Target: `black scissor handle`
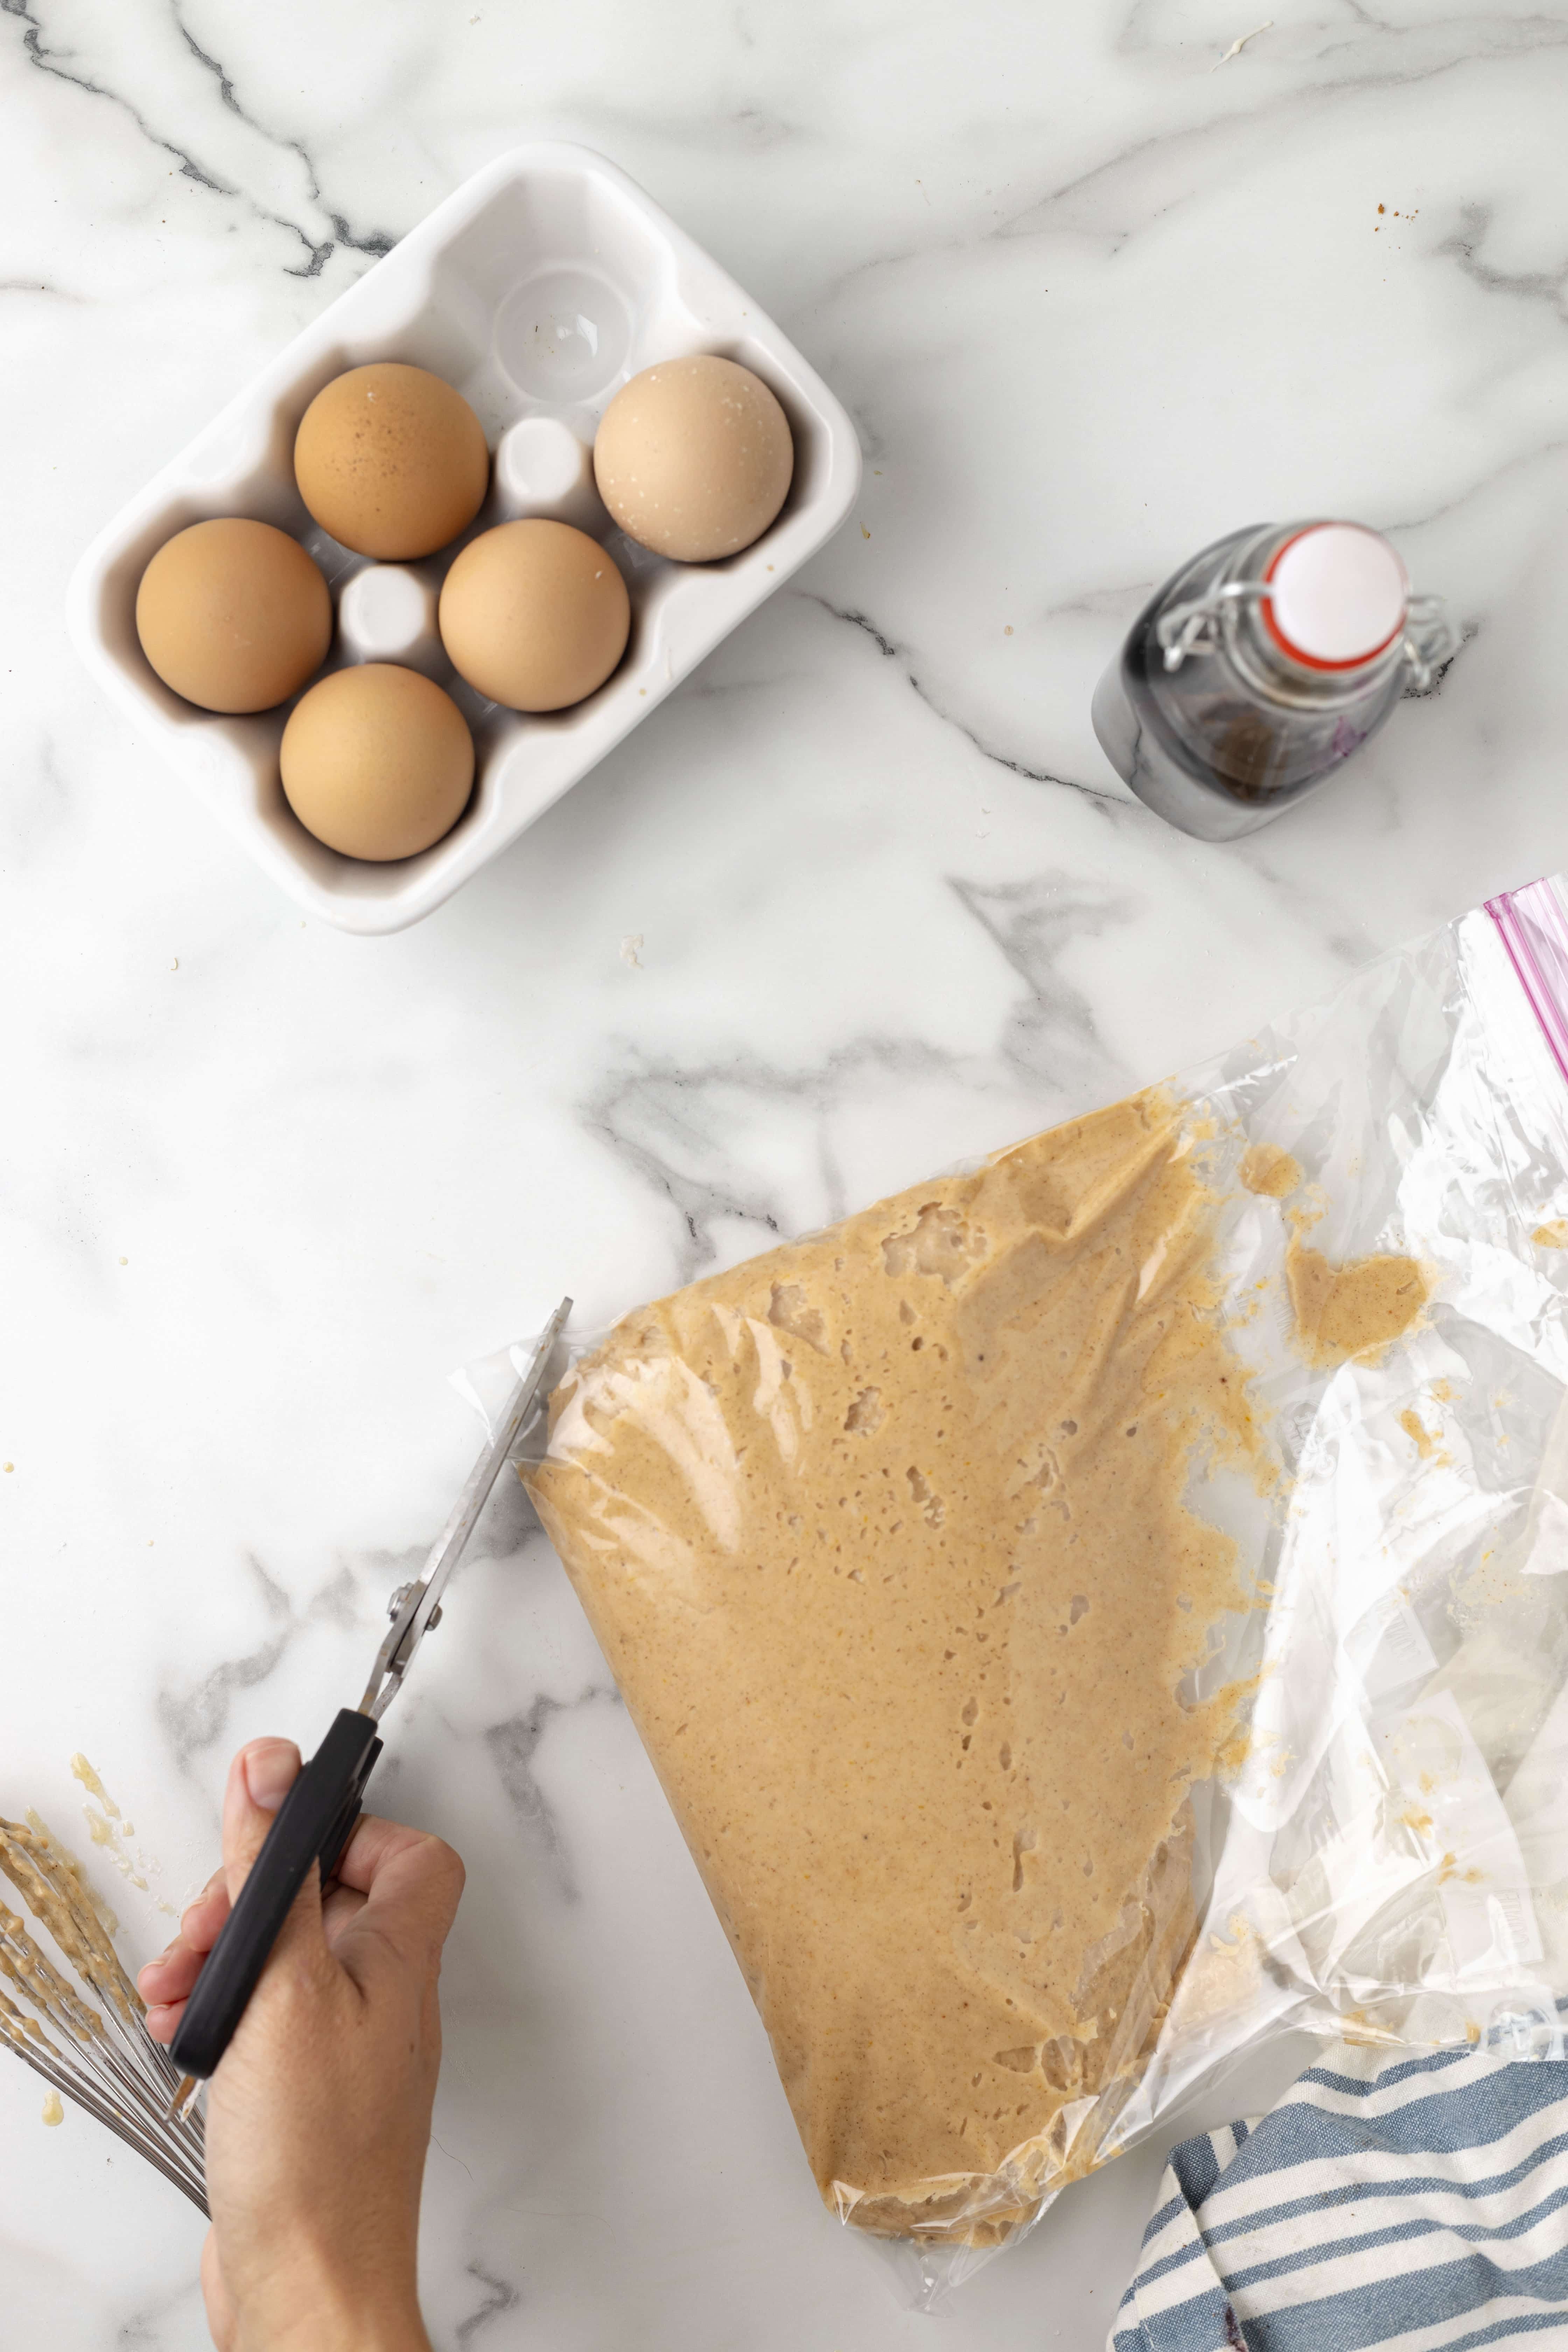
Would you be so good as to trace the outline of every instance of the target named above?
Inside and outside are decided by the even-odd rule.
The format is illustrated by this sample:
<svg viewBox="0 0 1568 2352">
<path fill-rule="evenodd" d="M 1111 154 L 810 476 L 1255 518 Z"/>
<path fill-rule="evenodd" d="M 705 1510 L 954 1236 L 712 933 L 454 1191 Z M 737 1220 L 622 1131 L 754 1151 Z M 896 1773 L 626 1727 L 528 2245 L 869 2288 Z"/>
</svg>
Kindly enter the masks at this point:
<svg viewBox="0 0 1568 2352">
<path fill-rule="evenodd" d="M 205 2079 L 215 2072 L 233 2036 L 292 1904 L 317 1863 L 323 1885 L 336 1866 L 360 1811 L 363 1790 L 382 1747 L 375 1721 L 353 1709 L 342 1709 L 323 1741 L 287 1793 L 238 1897 L 203 1966 L 169 2051 L 175 2066 L 185 2075 Z"/>
</svg>

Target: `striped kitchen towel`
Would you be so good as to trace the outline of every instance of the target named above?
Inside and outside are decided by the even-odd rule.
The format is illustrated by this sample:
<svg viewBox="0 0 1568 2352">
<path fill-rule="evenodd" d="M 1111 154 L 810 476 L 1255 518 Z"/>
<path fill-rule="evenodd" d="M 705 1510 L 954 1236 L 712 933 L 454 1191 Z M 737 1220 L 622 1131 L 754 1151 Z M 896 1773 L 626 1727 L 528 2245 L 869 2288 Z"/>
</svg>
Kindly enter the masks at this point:
<svg viewBox="0 0 1568 2352">
<path fill-rule="evenodd" d="M 1174 2147 L 1107 2352 L 1456 2352 L 1521 2343 L 1568 2350 L 1568 2061 L 1512 2062 L 1483 2051 L 1446 2051 L 1392 2060 L 1377 2050 L 1336 2043 L 1265 2119 L 1193 2137 Z"/>
</svg>

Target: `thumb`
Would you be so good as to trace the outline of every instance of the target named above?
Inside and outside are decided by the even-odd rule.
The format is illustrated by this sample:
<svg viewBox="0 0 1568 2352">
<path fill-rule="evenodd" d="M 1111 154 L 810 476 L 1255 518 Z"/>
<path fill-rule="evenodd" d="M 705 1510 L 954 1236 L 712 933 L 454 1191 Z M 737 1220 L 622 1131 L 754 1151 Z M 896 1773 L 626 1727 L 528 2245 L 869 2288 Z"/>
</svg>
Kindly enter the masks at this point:
<svg viewBox="0 0 1568 2352">
<path fill-rule="evenodd" d="M 294 1743 L 279 1738 L 262 1738 L 242 1747 L 231 1762 L 226 1791 L 223 1820 L 223 1864 L 231 1904 L 237 1902 L 274 1822 L 278 1811 L 301 1771 L 301 1754 Z M 319 1875 L 313 1865 L 284 1921 L 258 1990 L 263 1992 L 279 1959 L 289 1958 L 311 1976 L 327 1958 Z"/>
<path fill-rule="evenodd" d="M 223 1811 L 223 1863 L 231 1904 L 237 1900 L 281 1804 L 301 1769 L 300 1750 L 291 1742 L 276 1738 L 254 1740 L 237 1751 L 230 1764 Z"/>
</svg>

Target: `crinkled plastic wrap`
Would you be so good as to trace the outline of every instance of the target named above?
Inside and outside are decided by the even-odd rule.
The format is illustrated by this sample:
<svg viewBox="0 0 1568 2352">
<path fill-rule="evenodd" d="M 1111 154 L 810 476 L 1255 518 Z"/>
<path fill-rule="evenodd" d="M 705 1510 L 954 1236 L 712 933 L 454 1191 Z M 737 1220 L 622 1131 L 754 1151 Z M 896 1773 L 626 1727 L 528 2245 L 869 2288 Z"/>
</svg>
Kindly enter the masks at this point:
<svg viewBox="0 0 1568 2352">
<path fill-rule="evenodd" d="M 961 2273 L 1152 2126 L 1207 2072 L 1286 2025 L 1407 2043 L 1484 2042 L 1528 2057 L 1560 2053 L 1568 1938 L 1568 1336 L 1561 1288 L 1568 1265 L 1568 927 L 1562 886 L 1547 882 L 1478 910 L 1207 1069 L 931 1183 L 628 1316 L 568 1372 L 525 1480 L 602 1643 L 759 2006 L 818 2187 L 845 2221 L 916 2246 L 928 2275 Z"/>
</svg>

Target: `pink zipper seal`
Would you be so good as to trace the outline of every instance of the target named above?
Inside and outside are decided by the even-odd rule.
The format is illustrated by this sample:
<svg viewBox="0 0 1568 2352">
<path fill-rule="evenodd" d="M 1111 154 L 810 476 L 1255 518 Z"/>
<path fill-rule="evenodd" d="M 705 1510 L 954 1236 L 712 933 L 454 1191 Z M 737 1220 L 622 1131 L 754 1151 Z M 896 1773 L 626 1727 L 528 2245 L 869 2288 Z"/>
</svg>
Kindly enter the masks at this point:
<svg viewBox="0 0 1568 2352">
<path fill-rule="evenodd" d="M 1568 1081 L 1568 909 L 1564 906 L 1561 886 L 1552 878 L 1544 878 L 1484 902 L 1562 1076 Z"/>
</svg>

